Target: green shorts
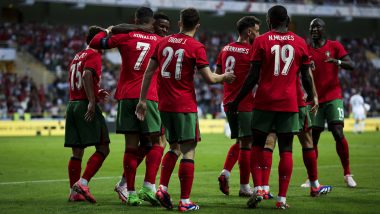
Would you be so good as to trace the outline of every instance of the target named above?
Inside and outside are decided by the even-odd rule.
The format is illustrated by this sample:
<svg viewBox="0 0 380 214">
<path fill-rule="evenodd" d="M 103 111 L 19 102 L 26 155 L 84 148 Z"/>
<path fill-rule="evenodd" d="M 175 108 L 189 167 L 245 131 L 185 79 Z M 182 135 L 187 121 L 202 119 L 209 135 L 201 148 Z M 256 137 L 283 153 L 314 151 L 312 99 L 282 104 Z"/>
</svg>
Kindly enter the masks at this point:
<svg viewBox="0 0 380 214">
<path fill-rule="evenodd" d="M 344 112 L 343 103 L 342 99 L 336 99 L 334 100 L 322 103 L 319 104 L 319 108 L 317 113 L 316 116 L 312 116 L 312 127 L 314 128 L 318 127 L 319 128 L 323 128 L 325 127 L 325 123 L 327 120 L 328 125 L 332 124 L 336 124 L 336 123 L 345 125 L 344 124 Z"/>
<path fill-rule="evenodd" d="M 272 132 L 279 133 L 298 133 L 300 128 L 299 125 L 299 119 L 298 112 L 283 112 L 267 111 L 255 109 L 254 108 L 252 118 L 252 129 L 258 130 L 262 132 L 268 133 Z"/>
<path fill-rule="evenodd" d="M 200 140 L 200 136 L 198 118 L 197 113 L 188 113 L 166 112 L 160 112 L 162 122 L 165 128 L 165 135 L 167 140 L 170 144 L 175 143 L 180 143 L 188 141 L 192 141 L 199 142 Z"/>
<path fill-rule="evenodd" d="M 241 138 L 245 137 L 249 137 L 252 136 L 252 131 L 251 127 L 252 119 L 252 112 L 238 112 L 237 114 L 228 112 L 226 113 L 228 122 L 231 130 L 231 139 Z"/>
<path fill-rule="evenodd" d="M 310 105 L 308 105 L 304 107 L 299 107 L 299 123 L 300 131 L 308 131 L 312 126 L 311 118 L 310 116 L 310 112 L 311 108 Z"/>
<path fill-rule="evenodd" d="M 124 134 L 129 133 L 135 133 L 147 135 L 152 135 L 159 134 L 161 130 L 161 121 L 158 110 L 158 104 L 157 102 L 146 100 L 147 108 L 146 115 L 144 121 L 140 121 L 135 114 L 136 107 L 140 99 L 122 99 L 124 100 L 119 100 L 118 105 L 117 117 L 116 124 L 116 133 L 120 133 Z"/>
<path fill-rule="evenodd" d="M 85 121 L 84 116 L 87 111 L 88 104 L 88 100 L 82 100 L 78 101 L 70 101 L 67 106 L 66 113 L 65 138 L 64 147 L 75 147 L 84 148 L 90 146 L 103 144 L 107 144 L 110 142 L 108 130 L 105 120 L 99 107 L 96 104 L 94 119 L 90 122 Z"/>
</svg>

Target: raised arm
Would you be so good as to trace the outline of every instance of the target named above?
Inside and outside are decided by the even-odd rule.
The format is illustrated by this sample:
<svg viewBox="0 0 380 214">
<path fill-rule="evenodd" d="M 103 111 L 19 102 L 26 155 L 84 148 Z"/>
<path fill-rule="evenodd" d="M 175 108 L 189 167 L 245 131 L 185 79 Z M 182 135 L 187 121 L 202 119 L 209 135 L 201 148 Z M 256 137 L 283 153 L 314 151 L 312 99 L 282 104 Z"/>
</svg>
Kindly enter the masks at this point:
<svg viewBox="0 0 380 214">
<path fill-rule="evenodd" d="M 91 48 L 96 49 L 111 49 L 117 47 L 119 43 L 122 39 L 121 36 L 123 35 L 114 35 L 110 34 L 110 31 L 114 28 L 111 26 L 106 30 L 97 34 L 91 41 L 89 45 Z"/>
<path fill-rule="evenodd" d="M 129 24 L 121 23 L 123 24 L 119 24 L 113 27 L 111 31 L 113 35 L 114 34 L 119 34 L 128 33 L 132 31 L 141 31 L 149 33 L 154 33 L 154 31 L 152 27 L 148 27 L 141 25 Z"/>
</svg>

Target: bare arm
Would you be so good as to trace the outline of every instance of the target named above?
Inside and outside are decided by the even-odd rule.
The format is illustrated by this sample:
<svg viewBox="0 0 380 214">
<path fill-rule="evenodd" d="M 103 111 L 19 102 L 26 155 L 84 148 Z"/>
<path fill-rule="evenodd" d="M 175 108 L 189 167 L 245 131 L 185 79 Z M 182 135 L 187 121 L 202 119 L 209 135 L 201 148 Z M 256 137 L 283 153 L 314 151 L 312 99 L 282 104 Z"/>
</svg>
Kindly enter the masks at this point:
<svg viewBox="0 0 380 214">
<path fill-rule="evenodd" d="M 230 82 L 234 81 L 235 77 L 232 72 L 227 72 L 223 74 L 220 75 L 220 74 L 213 73 L 209 67 L 210 66 L 206 66 L 206 67 L 199 69 L 199 73 L 200 72 L 202 76 L 208 84 L 214 84 L 224 82 L 232 83 Z"/>
<path fill-rule="evenodd" d="M 312 68 L 309 68 L 309 74 L 311 79 L 312 85 L 313 97 L 314 95 L 313 101 L 313 105 L 311 109 L 311 112 L 315 114 L 317 113 L 319 105 L 319 102 L 316 88 L 312 72 Z"/>
<path fill-rule="evenodd" d="M 309 67 L 309 65 L 302 65 L 300 69 L 301 75 L 301 79 L 303 87 L 308 95 L 306 101 L 308 102 L 313 101 L 314 98 L 316 94 L 315 87 L 311 73 Z"/>
<path fill-rule="evenodd" d="M 355 66 L 354 62 L 351 59 L 348 55 L 344 56 L 343 58 L 339 59 L 330 58 L 325 61 L 325 62 L 332 63 L 333 63 L 347 70 L 353 70 Z"/>
<path fill-rule="evenodd" d="M 222 67 L 219 65 L 217 65 L 215 69 L 214 73 L 219 74 L 219 75 L 222 74 Z"/>
<path fill-rule="evenodd" d="M 154 33 L 153 29 L 149 27 L 144 26 L 142 25 L 128 24 L 122 23 L 124 24 L 119 24 L 113 27 L 111 31 L 113 35 L 114 34 L 117 34 L 128 33 L 132 31 L 141 31 L 149 33 Z"/>
<path fill-rule="evenodd" d="M 152 76 L 153 78 L 154 73 L 158 67 L 158 62 L 154 59 L 151 58 L 149 62 L 148 66 L 144 74 L 141 90 L 140 97 L 140 101 L 141 101 L 145 102 L 148 91 L 151 82 Z"/>
<path fill-rule="evenodd" d="M 89 101 L 88 107 L 87 111 L 85 115 L 85 120 L 88 121 L 92 121 L 93 118 L 95 113 L 96 98 L 95 98 L 93 82 L 93 72 L 90 70 L 85 69 L 83 75 L 83 83 L 86 94 Z"/>
</svg>

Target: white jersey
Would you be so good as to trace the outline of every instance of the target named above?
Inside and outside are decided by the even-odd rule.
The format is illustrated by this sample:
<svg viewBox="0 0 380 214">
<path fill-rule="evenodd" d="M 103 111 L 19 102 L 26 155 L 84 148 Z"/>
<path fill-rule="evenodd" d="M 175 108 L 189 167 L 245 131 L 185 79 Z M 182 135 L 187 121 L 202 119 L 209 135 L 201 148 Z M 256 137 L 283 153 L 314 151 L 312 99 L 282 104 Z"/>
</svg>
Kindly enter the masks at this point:
<svg viewBox="0 0 380 214">
<path fill-rule="evenodd" d="M 364 119 L 365 117 L 364 101 L 363 97 L 359 94 L 354 94 L 350 99 L 350 106 L 351 104 L 353 114 L 355 119 Z"/>
</svg>

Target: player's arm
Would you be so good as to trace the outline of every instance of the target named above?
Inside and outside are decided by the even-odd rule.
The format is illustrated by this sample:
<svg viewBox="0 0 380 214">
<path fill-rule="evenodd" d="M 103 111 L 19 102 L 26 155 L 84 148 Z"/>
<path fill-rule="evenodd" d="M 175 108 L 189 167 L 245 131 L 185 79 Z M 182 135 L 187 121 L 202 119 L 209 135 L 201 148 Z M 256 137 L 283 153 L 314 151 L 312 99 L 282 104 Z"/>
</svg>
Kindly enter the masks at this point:
<svg viewBox="0 0 380 214">
<path fill-rule="evenodd" d="M 214 73 L 221 75 L 222 73 L 222 69 L 221 65 L 216 65 L 216 67 L 214 71 Z"/>
<path fill-rule="evenodd" d="M 95 112 L 96 100 L 94 92 L 93 77 L 93 73 L 96 71 L 89 69 L 85 68 L 84 70 L 83 77 L 82 79 L 84 88 L 89 102 L 88 106 L 87 111 L 85 114 L 85 120 L 89 122 L 93 119 Z"/>
<path fill-rule="evenodd" d="M 152 27 L 147 27 L 142 25 L 128 24 L 122 23 L 124 24 L 119 24 L 113 27 L 111 31 L 113 35 L 114 34 L 119 34 L 128 33 L 132 31 L 141 31 L 149 33 L 154 33 L 154 31 Z"/>
<path fill-rule="evenodd" d="M 233 101 L 227 104 L 229 107 L 228 106 L 229 111 L 234 112 L 238 111 L 237 110 L 237 107 L 241 101 L 247 94 L 251 92 L 256 84 L 257 84 L 260 77 L 261 63 L 262 62 L 252 62 L 251 65 L 250 70 L 243 84 L 243 85 L 238 94 Z"/>
<path fill-rule="evenodd" d="M 311 109 L 311 112 L 315 114 L 317 113 L 319 106 L 319 102 L 316 88 L 312 72 L 312 68 L 310 66 L 308 69 L 309 75 L 311 79 L 313 95 L 314 96 L 313 101 L 313 105 Z"/>
<path fill-rule="evenodd" d="M 199 68 L 199 71 L 202 76 L 208 84 L 213 84 L 225 82 L 230 83 L 234 81 L 236 77 L 235 76 L 233 73 L 234 72 L 227 72 L 223 74 L 221 74 L 213 73 L 209 67 L 210 66 L 206 66 L 202 68 Z"/>
<path fill-rule="evenodd" d="M 113 27 L 114 26 L 111 26 L 104 31 L 98 33 L 91 41 L 89 45 L 90 47 L 98 50 L 101 49 L 111 49 L 117 47 L 120 41 L 120 36 L 116 35 L 112 35 L 110 32 L 112 31 Z"/>
<path fill-rule="evenodd" d="M 148 66 L 144 74 L 141 90 L 140 95 L 139 103 L 137 104 L 135 113 L 139 120 L 143 121 L 145 117 L 147 108 L 146 103 L 146 99 L 150 84 L 154 73 L 158 67 L 158 63 L 156 59 L 155 58 L 151 58 L 149 62 Z"/>
<path fill-rule="evenodd" d="M 301 75 L 301 79 L 303 87 L 305 90 L 308 96 L 307 95 L 306 101 L 308 102 L 312 101 L 315 102 L 314 97 L 315 99 L 316 94 L 315 90 L 315 86 L 313 80 L 309 67 L 309 65 L 303 64 L 300 69 Z"/>
</svg>

